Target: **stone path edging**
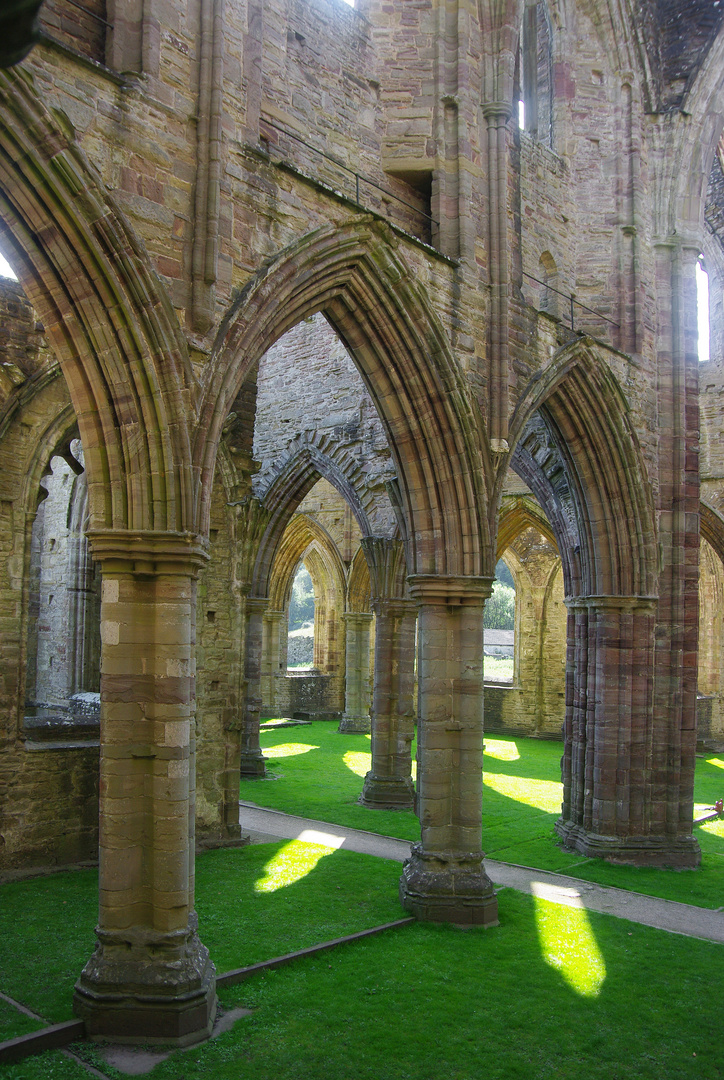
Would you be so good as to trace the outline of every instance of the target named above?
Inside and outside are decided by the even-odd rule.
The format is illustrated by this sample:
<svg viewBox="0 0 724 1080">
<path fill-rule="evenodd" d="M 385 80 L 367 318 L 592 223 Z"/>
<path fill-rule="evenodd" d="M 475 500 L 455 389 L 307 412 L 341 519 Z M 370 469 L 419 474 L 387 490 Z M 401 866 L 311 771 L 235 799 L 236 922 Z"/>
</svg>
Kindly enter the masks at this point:
<svg viewBox="0 0 724 1080">
<path fill-rule="evenodd" d="M 724 911 L 706 909 L 687 904 L 665 900 L 618 888 L 600 885 L 570 876 L 485 858 L 485 864 L 490 877 L 496 886 L 511 888 L 568 906 L 604 913 L 670 932 L 714 942 L 724 943 Z M 239 804 L 242 832 L 249 832 L 257 839 L 300 839 L 382 857 L 401 862 L 409 856 L 410 842 L 402 840 L 258 807 L 252 803 L 244 801 Z"/>
</svg>

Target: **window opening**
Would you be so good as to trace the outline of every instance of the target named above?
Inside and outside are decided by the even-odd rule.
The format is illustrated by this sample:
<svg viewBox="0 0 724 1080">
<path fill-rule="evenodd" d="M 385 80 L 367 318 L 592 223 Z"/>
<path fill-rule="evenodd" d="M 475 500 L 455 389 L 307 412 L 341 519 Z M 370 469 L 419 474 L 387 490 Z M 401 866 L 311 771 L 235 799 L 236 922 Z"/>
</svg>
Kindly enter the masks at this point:
<svg viewBox="0 0 724 1080">
<path fill-rule="evenodd" d="M 314 655 L 314 626 L 315 604 L 314 588 L 311 576 L 303 562 L 295 574 L 292 586 L 289 608 L 288 643 L 288 656 L 287 665 L 289 669 L 300 670 L 312 668 Z"/>
<path fill-rule="evenodd" d="M 709 308 L 709 278 L 704 266 L 703 258 L 699 257 L 696 267 L 698 333 L 698 354 L 700 363 L 710 360 L 710 331 Z"/>
<path fill-rule="evenodd" d="M 10 264 L 0 251 L 0 277 L 2 277 L 17 281 L 18 279 Z"/>
<path fill-rule="evenodd" d="M 514 675 L 515 617 L 515 584 L 511 573 L 506 563 L 501 558 L 496 565 L 496 575 L 491 597 L 486 601 L 484 613 L 484 678 L 486 682 L 505 683 L 512 683 Z"/>
</svg>

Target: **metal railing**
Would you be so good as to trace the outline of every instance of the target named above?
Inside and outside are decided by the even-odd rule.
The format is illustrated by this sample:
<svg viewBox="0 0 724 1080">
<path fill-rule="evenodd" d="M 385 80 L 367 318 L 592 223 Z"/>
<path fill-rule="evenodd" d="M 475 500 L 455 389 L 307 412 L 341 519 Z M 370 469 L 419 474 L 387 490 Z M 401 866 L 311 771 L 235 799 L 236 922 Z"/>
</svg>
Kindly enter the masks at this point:
<svg viewBox="0 0 724 1080">
<path fill-rule="evenodd" d="M 298 135 L 262 116 L 261 123 L 293 139 L 353 177 L 355 181 L 355 201 L 360 208 L 365 209 L 360 202 L 360 183 L 373 188 L 399 203 L 426 221 L 431 226 L 437 226 L 438 222 L 429 214 L 409 202 L 346 165 L 341 161 L 310 144 Z"/>
<path fill-rule="evenodd" d="M 611 319 L 601 312 L 591 308 L 577 300 L 573 294 L 563 292 L 553 287 L 548 283 L 530 274 L 523 272 L 523 277 L 527 278 L 543 286 L 548 290 L 570 301 L 570 318 L 571 330 L 575 330 L 575 320 L 574 307 L 577 306 L 603 320 L 616 328 L 620 328 L 620 324 Z"/>
</svg>

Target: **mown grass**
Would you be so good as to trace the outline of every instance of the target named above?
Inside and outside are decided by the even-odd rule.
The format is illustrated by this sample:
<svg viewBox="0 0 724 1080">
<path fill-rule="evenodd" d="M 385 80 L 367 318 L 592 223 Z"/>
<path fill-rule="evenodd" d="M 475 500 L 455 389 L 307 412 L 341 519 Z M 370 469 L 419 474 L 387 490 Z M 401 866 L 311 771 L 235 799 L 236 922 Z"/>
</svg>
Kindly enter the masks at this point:
<svg viewBox="0 0 724 1080">
<path fill-rule="evenodd" d="M 242 1005 L 255 1011 L 214 1041 L 171 1057 L 153 1069 L 154 1080 L 474 1080 L 581 1080 L 723 1080 L 718 986 L 724 958 L 723 946 L 682 938 L 606 916 L 563 907 L 506 889 L 499 892 L 500 927 L 485 931 L 416 924 L 254 977 L 220 995 L 224 1008 Z M 215 935 L 209 915 L 216 913 L 229 930 L 235 910 L 241 939 L 255 934 L 256 921 L 246 925 L 246 915 L 258 919 L 257 898 L 272 911 L 278 893 L 286 900 L 269 918 L 276 923 L 275 953 L 293 940 L 305 912 L 313 930 L 314 907 L 308 906 L 316 890 L 341 893 L 340 911 L 368 893 L 370 862 L 362 856 L 330 849 L 312 865 L 303 844 L 289 861 L 287 882 L 277 871 L 284 844 L 224 853 L 211 873 L 218 892 L 200 904 L 202 937 L 209 943 Z M 84 1073 L 55 1053 L 2 1070 L 7 1080 L 75 1080 Z M 218 900 L 230 865 L 246 863 L 252 855 L 266 860 L 245 877 L 234 877 L 235 907 Z M 376 859 L 380 883 L 386 877 L 388 893 L 394 891 L 400 865 Z M 76 1049 L 113 1078 L 121 1076 L 86 1045 Z M 274 892 L 258 892 L 261 883 L 277 874 Z M 329 922 L 317 935 L 328 934 Z"/>
<path fill-rule="evenodd" d="M 694 827 L 703 853 L 699 869 L 679 872 L 612 866 L 600 860 L 583 858 L 559 848 L 553 826 L 560 813 L 561 794 L 560 775 L 561 743 L 525 738 L 505 739 L 485 736 L 483 811 L 483 847 L 488 857 L 557 872 L 565 872 L 584 879 L 704 907 L 717 908 L 724 902 L 724 819 Z M 369 767 L 370 737 L 337 733 L 335 724 L 317 721 L 310 726 L 262 732 L 262 743 L 270 779 L 241 783 L 241 797 L 260 805 L 344 826 L 371 831 L 413 841 L 419 839 L 419 823 L 412 812 L 371 810 L 357 805 L 365 772 Z M 695 799 L 700 809 L 724 795 L 724 760 L 713 755 L 697 761 Z"/>
<path fill-rule="evenodd" d="M 499 893 L 500 927 L 484 932 L 418 924 L 262 975 L 222 993 L 222 1005 L 251 1007 L 254 1012 L 212 1043 L 173 1056 L 152 1071 L 157 1080 L 440 1080 L 574 1080 L 724 1080 L 719 997 L 724 947 L 557 905 L 505 889 Z M 201 936 L 220 972 L 401 917 L 397 895 L 400 864 L 350 852 L 291 841 L 206 853 L 197 858 L 197 903 Z M 697 829 L 705 852 L 705 870 L 693 872 L 638 871 L 575 858 L 557 849 L 550 833 L 557 811 L 559 745 L 525 740 L 486 739 L 485 835 L 489 854 L 531 864 L 514 853 L 546 853 L 579 876 L 660 894 L 667 889 L 692 902 L 717 885 L 720 904 L 724 839 L 720 823 Z M 73 983 L 93 948 L 97 906 L 97 871 L 84 870 L 0 885 L 0 988 L 54 1023 L 71 1017 Z M 355 804 L 370 742 L 362 736 L 338 736 L 330 723 L 263 734 L 265 744 L 277 747 L 277 780 L 243 784 L 242 795 L 270 793 L 289 809 L 335 822 L 340 814 L 361 815 L 364 827 L 414 839 L 417 825 L 411 814 L 367 811 Z M 77 1080 L 88 1073 L 56 1051 L 0 1070 L 6 1080 Z M 714 757 L 697 765 L 697 801 L 710 804 L 721 793 L 724 764 Z M 34 1022 L 0 1007 L 0 1038 L 25 1033 Z M 110 1076 L 121 1076 L 85 1045 L 78 1050 Z"/>
</svg>

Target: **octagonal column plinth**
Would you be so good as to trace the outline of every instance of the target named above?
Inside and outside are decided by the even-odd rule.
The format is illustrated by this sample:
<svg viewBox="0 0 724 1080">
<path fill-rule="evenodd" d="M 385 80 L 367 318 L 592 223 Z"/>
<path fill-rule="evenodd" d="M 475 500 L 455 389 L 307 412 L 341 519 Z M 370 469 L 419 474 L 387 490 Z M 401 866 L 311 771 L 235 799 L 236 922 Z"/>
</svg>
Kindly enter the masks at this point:
<svg viewBox="0 0 724 1080">
<path fill-rule="evenodd" d="M 246 597 L 245 678 L 246 682 L 245 705 L 241 728 L 240 773 L 242 779 L 262 778 L 265 774 L 265 764 L 260 745 L 260 716 L 262 705 L 262 660 L 264 617 L 268 604 L 268 599 L 259 597 Z"/>
<path fill-rule="evenodd" d="M 195 748 L 195 642 L 196 575 L 205 558 L 205 549 L 190 535 L 174 533 L 119 533 L 91 532 L 92 555 L 102 566 L 101 636 L 100 891 L 96 949 L 75 986 L 74 1007 L 91 1038 L 119 1042 L 188 1045 L 209 1035 L 216 1009 L 215 970 L 198 936 L 194 902 Z"/>
<path fill-rule="evenodd" d="M 413 708 L 416 606 L 401 599 L 375 599 L 372 604 L 376 619 L 373 700 L 371 719 L 371 769 L 366 775 L 360 802 L 365 806 L 378 809 L 411 809 L 414 804 L 414 789 L 411 773 L 411 747 L 413 736 Z"/>
<path fill-rule="evenodd" d="M 343 616 L 346 628 L 345 663 L 345 709 L 338 728 L 339 733 L 370 733 L 370 682 L 369 675 L 370 629 L 373 616 L 366 612 L 346 612 Z"/>
<path fill-rule="evenodd" d="M 422 841 L 412 847 L 411 857 L 405 862 L 399 888 L 402 906 L 420 920 L 450 922 L 461 925 L 497 925 L 497 901 L 492 884 L 485 871 L 481 846 L 482 812 L 483 696 L 483 608 L 492 588 L 492 578 L 414 576 L 408 579 L 411 596 L 418 606 L 418 737 L 417 802 Z"/>
</svg>

